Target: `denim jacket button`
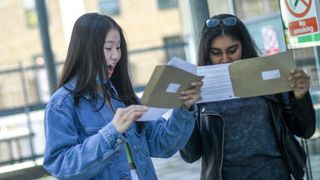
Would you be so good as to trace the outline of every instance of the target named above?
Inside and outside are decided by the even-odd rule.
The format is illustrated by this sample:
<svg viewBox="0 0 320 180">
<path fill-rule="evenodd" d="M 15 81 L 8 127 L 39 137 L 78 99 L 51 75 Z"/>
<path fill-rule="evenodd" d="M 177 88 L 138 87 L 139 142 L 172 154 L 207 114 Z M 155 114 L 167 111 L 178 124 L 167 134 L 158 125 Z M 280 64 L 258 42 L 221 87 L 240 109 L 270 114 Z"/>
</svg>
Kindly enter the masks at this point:
<svg viewBox="0 0 320 180">
<path fill-rule="evenodd" d="M 134 150 L 138 150 L 138 148 L 135 144 L 134 149 Z"/>
<path fill-rule="evenodd" d="M 122 142 L 122 140 L 120 139 L 116 139 L 116 143 L 119 144 L 123 143 Z"/>
</svg>

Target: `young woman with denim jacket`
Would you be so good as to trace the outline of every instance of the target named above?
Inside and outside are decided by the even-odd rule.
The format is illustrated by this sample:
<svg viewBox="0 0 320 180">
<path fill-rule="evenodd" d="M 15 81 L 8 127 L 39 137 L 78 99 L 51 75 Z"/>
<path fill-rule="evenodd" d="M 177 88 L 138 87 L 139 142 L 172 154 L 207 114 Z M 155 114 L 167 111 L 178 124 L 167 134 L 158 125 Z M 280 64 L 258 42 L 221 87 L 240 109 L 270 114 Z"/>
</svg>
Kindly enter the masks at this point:
<svg viewBox="0 0 320 180">
<path fill-rule="evenodd" d="M 182 92 L 180 99 L 184 102 L 182 108 L 174 110 L 169 120 L 160 119 L 148 122 L 136 122 L 148 108 L 139 104 L 139 100 L 134 93 L 129 77 L 127 67 L 127 45 L 121 27 L 110 17 L 94 13 L 90 13 L 82 16 L 77 20 L 74 26 L 68 50 L 67 56 L 59 83 L 59 88 L 52 96 L 45 110 L 45 128 L 46 142 L 44 158 L 44 168 L 57 179 L 108 179 L 112 180 L 123 179 L 148 180 L 157 179 L 155 171 L 150 157 L 159 157 L 166 158 L 171 156 L 184 146 L 191 134 L 195 123 L 195 113 L 192 107 L 194 103 L 200 96 L 200 90 L 202 82 L 194 82 L 188 90 Z"/>
<path fill-rule="evenodd" d="M 216 102 L 204 103 L 198 105 L 198 116 L 195 128 L 191 137 L 187 145 L 179 152 L 185 161 L 190 163 L 202 158 L 201 179 L 204 180 L 220 179 L 233 180 L 285 180 L 290 178 L 301 179 L 303 175 L 303 167 L 305 164 L 305 154 L 296 140 L 294 135 L 305 138 L 311 137 L 315 130 L 315 114 L 310 96 L 308 92 L 309 88 L 309 77 L 302 69 L 296 69 L 291 72 L 289 79 L 294 90 L 290 92 L 259 97 L 243 98 Z M 206 21 L 202 31 L 200 43 L 198 65 L 202 66 L 205 65 L 228 63 L 242 59 L 254 57 L 258 56 L 257 49 L 244 24 L 235 16 L 228 14 L 220 14 L 212 17 Z"/>
</svg>

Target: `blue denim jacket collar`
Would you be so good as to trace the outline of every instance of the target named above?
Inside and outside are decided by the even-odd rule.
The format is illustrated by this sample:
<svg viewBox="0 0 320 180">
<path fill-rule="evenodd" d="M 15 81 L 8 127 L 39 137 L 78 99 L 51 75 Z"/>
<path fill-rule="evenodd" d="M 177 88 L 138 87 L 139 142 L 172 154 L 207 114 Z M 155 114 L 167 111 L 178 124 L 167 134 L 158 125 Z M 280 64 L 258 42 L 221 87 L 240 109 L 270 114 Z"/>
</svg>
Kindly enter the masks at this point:
<svg viewBox="0 0 320 180">
<path fill-rule="evenodd" d="M 67 90 L 71 90 L 72 91 L 76 88 L 77 82 L 77 78 L 75 77 L 73 78 L 69 81 L 69 82 L 64 85 L 64 86 Z M 116 90 L 111 81 L 112 80 L 108 80 L 107 83 L 109 83 L 109 86 L 110 84 L 112 90 L 115 92 L 115 95 L 119 95 L 118 94 Z M 83 96 L 87 99 L 89 100 L 93 97 L 92 96 L 89 92 L 85 92 Z M 102 97 L 102 94 L 100 93 L 98 93 L 98 97 Z"/>
</svg>

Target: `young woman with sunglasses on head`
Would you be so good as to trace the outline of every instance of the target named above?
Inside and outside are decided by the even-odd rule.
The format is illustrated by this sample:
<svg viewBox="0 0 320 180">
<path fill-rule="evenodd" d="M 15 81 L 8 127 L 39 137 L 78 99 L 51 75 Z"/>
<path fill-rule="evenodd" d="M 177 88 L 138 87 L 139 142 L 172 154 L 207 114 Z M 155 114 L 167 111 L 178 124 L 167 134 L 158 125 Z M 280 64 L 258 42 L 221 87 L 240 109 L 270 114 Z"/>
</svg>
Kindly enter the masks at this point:
<svg viewBox="0 0 320 180">
<path fill-rule="evenodd" d="M 140 104 L 133 90 L 128 73 L 127 45 L 121 27 L 110 17 L 94 13 L 82 15 L 75 23 L 71 37 L 66 60 L 63 69 L 59 84 L 59 88 L 52 96 L 45 110 L 45 127 L 46 143 L 43 163 L 46 170 L 51 174 L 59 179 L 71 179 L 75 180 L 86 179 L 117 180 L 121 179 L 146 180 L 157 179 L 155 171 L 150 157 L 169 157 L 176 153 L 186 143 L 192 132 L 195 122 L 195 113 L 193 103 L 199 99 L 202 82 L 194 82 L 188 90 L 183 91 L 180 98 L 183 102 L 183 107 L 174 110 L 169 120 L 160 119 L 148 122 L 136 122 L 148 108 Z"/>
<path fill-rule="evenodd" d="M 306 75 L 303 70 L 294 69 L 289 78 L 295 90 L 291 92 L 258 97 L 242 98 L 216 102 L 205 103 L 197 105 L 198 111 L 198 115 L 195 128 L 191 137 L 187 145 L 179 152 L 185 161 L 190 163 L 202 158 L 201 180 L 221 179 L 228 180 L 271 180 L 284 180 L 292 178 L 301 179 L 304 173 L 303 168 L 305 164 L 305 153 L 293 135 L 305 138 L 310 138 L 313 134 L 315 130 L 315 114 L 310 96 L 308 92 L 309 88 L 309 76 Z M 202 31 L 200 43 L 198 65 L 201 66 L 215 64 L 228 63 L 247 58 L 258 57 L 257 49 L 244 24 L 235 16 L 228 14 L 220 14 L 212 17 L 206 21 Z"/>
</svg>

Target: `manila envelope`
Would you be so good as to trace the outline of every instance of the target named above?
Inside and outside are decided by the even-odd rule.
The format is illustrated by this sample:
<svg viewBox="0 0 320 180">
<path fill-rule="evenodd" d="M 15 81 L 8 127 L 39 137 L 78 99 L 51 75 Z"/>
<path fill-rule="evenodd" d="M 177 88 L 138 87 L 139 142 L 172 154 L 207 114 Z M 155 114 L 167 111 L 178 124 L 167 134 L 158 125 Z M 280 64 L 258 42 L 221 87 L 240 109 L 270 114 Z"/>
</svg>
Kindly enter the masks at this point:
<svg viewBox="0 0 320 180">
<path fill-rule="evenodd" d="M 269 56 L 253 58 L 233 62 L 229 67 L 230 76 L 235 97 L 236 96 L 243 97 L 247 97 L 265 95 L 273 94 L 293 90 L 288 79 L 291 70 L 295 69 L 296 66 L 294 60 L 293 55 L 291 50 L 284 52 Z"/>
<path fill-rule="evenodd" d="M 147 84 L 145 89 L 141 100 L 143 104 L 150 107 L 165 108 L 177 108 L 182 107 L 183 101 L 179 99 L 180 92 L 189 88 L 192 82 L 201 80 L 204 76 L 198 76 L 173 66 L 167 65 L 158 65 L 153 72 L 152 76 Z"/>
</svg>

